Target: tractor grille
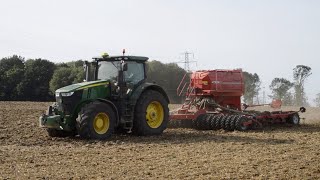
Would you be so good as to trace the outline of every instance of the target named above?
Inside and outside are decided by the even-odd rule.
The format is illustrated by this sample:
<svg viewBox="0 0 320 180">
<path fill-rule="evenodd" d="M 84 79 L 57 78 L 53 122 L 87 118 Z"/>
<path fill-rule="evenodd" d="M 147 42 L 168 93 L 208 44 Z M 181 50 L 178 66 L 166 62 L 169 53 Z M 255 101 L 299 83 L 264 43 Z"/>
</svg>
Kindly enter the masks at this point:
<svg viewBox="0 0 320 180">
<path fill-rule="evenodd" d="M 80 90 L 79 91 L 75 91 L 74 94 L 68 97 L 62 97 L 62 103 L 63 109 L 65 114 L 70 115 L 73 113 L 74 109 L 76 106 L 80 101 L 82 97 L 82 92 L 84 91 Z"/>
</svg>

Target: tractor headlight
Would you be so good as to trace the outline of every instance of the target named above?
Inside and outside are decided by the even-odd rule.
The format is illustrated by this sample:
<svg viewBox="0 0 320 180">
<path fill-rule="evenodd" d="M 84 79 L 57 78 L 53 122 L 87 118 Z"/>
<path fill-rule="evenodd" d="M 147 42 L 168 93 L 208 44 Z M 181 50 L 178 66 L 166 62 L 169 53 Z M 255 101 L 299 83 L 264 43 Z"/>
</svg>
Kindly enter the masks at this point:
<svg viewBox="0 0 320 180">
<path fill-rule="evenodd" d="M 57 91 L 55 94 L 56 97 L 59 97 L 60 95 L 59 91 L 58 93 Z"/>
<path fill-rule="evenodd" d="M 67 97 L 68 97 L 74 94 L 74 92 L 64 92 L 60 93 L 62 95 L 60 96 Z"/>
</svg>

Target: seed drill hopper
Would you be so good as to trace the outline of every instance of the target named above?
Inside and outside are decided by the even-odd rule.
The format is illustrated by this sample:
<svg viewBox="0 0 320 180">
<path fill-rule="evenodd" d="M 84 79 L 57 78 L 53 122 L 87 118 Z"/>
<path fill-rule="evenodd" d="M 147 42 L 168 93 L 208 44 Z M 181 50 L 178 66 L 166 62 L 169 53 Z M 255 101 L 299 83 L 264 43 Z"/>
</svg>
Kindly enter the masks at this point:
<svg viewBox="0 0 320 180">
<path fill-rule="evenodd" d="M 266 111 L 262 112 L 256 111 L 247 111 L 246 108 L 257 106 L 253 105 L 249 106 L 241 103 L 241 97 L 244 92 L 244 80 L 241 68 L 234 70 L 216 70 L 196 71 L 190 74 L 185 74 L 177 89 L 177 94 L 186 96 L 185 102 L 183 104 L 180 108 L 171 112 L 170 119 L 170 127 L 192 127 L 203 130 L 215 129 L 236 130 L 243 131 L 255 128 L 260 128 L 267 124 L 284 123 L 288 123 L 296 125 L 300 122 L 299 112 L 305 112 L 305 108 L 301 107 L 299 111 Z M 278 108 L 281 107 L 281 101 L 275 99 L 270 105 L 274 108 Z M 188 76 L 191 80 L 187 80 Z"/>
</svg>

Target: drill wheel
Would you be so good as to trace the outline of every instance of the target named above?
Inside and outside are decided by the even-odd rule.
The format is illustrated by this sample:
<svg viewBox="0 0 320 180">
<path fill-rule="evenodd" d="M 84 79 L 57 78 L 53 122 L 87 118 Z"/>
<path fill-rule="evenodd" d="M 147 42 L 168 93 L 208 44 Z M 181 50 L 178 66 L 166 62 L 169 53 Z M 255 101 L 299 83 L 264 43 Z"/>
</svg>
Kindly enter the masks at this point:
<svg viewBox="0 0 320 180">
<path fill-rule="evenodd" d="M 231 124 L 230 122 L 230 127 L 232 131 L 236 129 L 236 121 L 242 116 L 238 115 L 235 115 L 232 119 Z"/>
<path fill-rule="evenodd" d="M 231 120 L 233 119 L 234 115 L 228 115 L 228 116 L 225 121 L 224 128 L 225 130 L 230 131 L 231 131 Z"/>
<path fill-rule="evenodd" d="M 220 120 L 220 127 L 221 129 L 225 129 L 225 123 L 229 116 L 228 115 L 224 115 Z"/>
<path fill-rule="evenodd" d="M 210 126 L 212 130 L 213 130 L 217 129 L 216 122 L 218 119 L 220 115 L 211 115 L 210 118 Z"/>
<path fill-rule="evenodd" d="M 249 127 L 244 125 L 243 123 L 247 122 L 248 120 L 245 116 L 241 116 L 241 117 L 237 119 L 236 124 L 236 129 L 239 131 L 245 131 L 249 129 Z"/>
<path fill-rule="evenodd" d="M 215 124 L 216 129 L 221 129 L 222 127 L 221 126 L 221 122 L 224 117 L 224 115 L 218 115 L 220 116 L 216 119 Z"/>
</svg>

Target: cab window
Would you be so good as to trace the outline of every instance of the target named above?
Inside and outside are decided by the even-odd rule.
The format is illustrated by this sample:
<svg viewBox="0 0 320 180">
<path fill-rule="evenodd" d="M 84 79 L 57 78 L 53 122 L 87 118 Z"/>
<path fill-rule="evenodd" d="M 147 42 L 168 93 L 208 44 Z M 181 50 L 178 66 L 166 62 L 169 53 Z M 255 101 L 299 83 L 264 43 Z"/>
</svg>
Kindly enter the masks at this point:
<svg viewBox="0 0 320 180">
<path fill-rule="evenodd" d="M 129 82 L 135 84 L 139 82 L 144 79 L 145 75 L 144 74 L 144 67 L 143 63 L 131 62 L 127 62 L 128 66 L 128 70 L 124 72 L 125 80 L 127 82 Z"/>
</svg>

